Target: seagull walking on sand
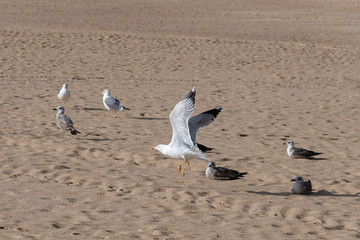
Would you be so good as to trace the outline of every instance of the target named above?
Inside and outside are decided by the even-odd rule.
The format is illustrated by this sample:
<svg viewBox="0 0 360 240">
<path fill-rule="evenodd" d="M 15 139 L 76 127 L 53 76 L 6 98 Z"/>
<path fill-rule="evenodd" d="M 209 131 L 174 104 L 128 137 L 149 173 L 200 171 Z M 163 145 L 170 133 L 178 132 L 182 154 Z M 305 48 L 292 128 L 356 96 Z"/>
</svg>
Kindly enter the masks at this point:
<svg viewBox="0 0 360 240">
<path fill-rule="evenodd" d="M 201 159 L 208 161 L 207 158 L 201 150 L 196 146 L 191 138 L 189 127 L 189 119 L 194 111 L 195 98 L 196 92 L 194 87 L 174 108 L 171 112 L 169 116 L 172 127 L 173 132 L 171 141 L 168 145 L 164 144 L 160 144 L 152 148 L 158 151 L 171 158 L 181 158 L 185 161 L 178 166 L 178 172 L 180 172 L 183 165 L 188 164 L 182 169 L 182 174 L 184 177 L 186 168 L 188 167 L 190 163 L 189 160 L 194 158 Z"/>
<path fill-rule="evenodd" d="M 208 166 L 205 172 L 205 174 L 209 179 L 216 180 L 232 180 L 240 178 L 247 174 L 247 172 L 245 172 L 241 173 L 235 170 L 230 169 L 223 167 L 216 167 L 214 162 L 209 162 Z"/>
<path fill-rule="evenodd" d="M 294 142 L 292 141 L 287 141 L 289 142 L 285 142 L 284 145 L 287 145 L 287 153 L 289 157 L 294 158 L 310 158 L 313 156 L 318 155 L 323 153 L 321 153 L 316 152 L 309 150 L 308 150 L 301 148 L 295 148 L 294 146 Z"/>
<path fill-rule="evenodd" d="M 115 98 L 110 95 L 110 90 L 106 89 L 101 93 L 99 94 L 103 95 L 103 103 L 108 112 L 103 115 L 105 116 L 109 114 L 112 109 L 115 113 L 114 117 L 117 118 L 117 114 L 116 116 L 117 111 L 130 110 L 130 109 L 125 107 L 122 105 L 121 105 L 119 100 Z"/>
<path fill-rule="evenodd" d="M 221 106 L 215 108 L 199 114 L 190 118 L 188 122 L 191 138 L 194 144 L 198 146 L 201 151 L 204 152 L 212 150 L 212 148 L 209 148 L 203 145 L 196 142 L 197 135 L 201 128 L 205 127 L 211 124 L 222 110 Z"/>
<path fill-rule="evenodd" d="M 312 191 L 312 185 L 310 180 L 306 181 L 304 181 L 303 177 L 299 176 L 298 176 L 293 179 L 290 181 L 295 181 L 291 190 L 292 193 L 297 194 L 304 194 L 311 193 Z"/>
<path fill-rule="evenodd" d="M 68 84 L 64 83 L 61 89 L 61 90 L 58 91 L 57 99 L 58 98 L 60 100 L 67 101 L 70 97 L 70 92 L 68 88 Z"/>
<path fill-rule="evenodd" d="M 72 135 L 76 135 L 79 133 L 80 135 L 80 132 L 75 129 L 73 125 L 74 125 L 71 119 L 66 115 L 64 114 L 65 110 L 63 106 L 59 106 L 56 108 L 52 110 L 57 110 L 58 112 L 56 115 L 56 120 L 58 128 L 61 129 L 61 132 L 65 132 L 67 131 L 71 133 Z"/>
</svg>

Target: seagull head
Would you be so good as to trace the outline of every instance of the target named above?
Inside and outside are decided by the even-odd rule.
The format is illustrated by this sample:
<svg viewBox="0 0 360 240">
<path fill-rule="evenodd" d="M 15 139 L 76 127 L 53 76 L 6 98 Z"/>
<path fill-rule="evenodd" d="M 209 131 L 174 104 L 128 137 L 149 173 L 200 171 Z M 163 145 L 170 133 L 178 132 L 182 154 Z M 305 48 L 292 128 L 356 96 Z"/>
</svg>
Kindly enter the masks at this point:
<svg viewBox="0 0 360 240">
<path fill-rule="evenodd" d="M 289 141 L 282 144 L 285 145 L 289 146 L 294 147 L 294 142 L 293 141 Z"/>
<path fill-rule="evenodd" d="M 156 150 L 162 153 L 164 152 L 167 146 L 168 145 L 162 144 L 160 144 L 154 147 L 151 148 L 154 150 Z"/>
<path fill-rule="evenodd" d="M 52 109 L 55 110 L 56 110 L 61 113 L 64 113 L 65 110 L 63 106 L 57 106 L 59 107 Z"/>
<path fill-rule="evenodd" d="M 68 84 L 64 83 L 62 87 L 64 89 L 68 89 Z"/>
<path fill-rule="evenodd" d="M 298 176 L 293 179 L 290 180 L 292 181 L 299 182 L 303 182 L 304 181 L 303 178 L 304 177 Z"/>
<path fill-rule="evenodd" d="M 209 162 L 208 164 L 208 168 L 215 168 L 215 163 L 213 162 Z"/>
<path fill-rule="evenodd" d="M 104 91 L 99 94 L 103 95 L 105 97 L 110 96 L 110 90 L 106 89 Z"/>
</svg>

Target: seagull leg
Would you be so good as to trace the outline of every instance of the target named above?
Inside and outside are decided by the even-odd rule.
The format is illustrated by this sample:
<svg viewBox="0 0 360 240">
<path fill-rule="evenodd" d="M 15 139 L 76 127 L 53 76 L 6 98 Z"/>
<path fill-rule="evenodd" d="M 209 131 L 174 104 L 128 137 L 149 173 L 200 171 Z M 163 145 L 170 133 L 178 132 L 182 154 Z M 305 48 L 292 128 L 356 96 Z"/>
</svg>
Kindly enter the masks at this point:
<svg viewBox="0 0 360 240">
<path fill-rule="evenodd" d="M 117 111 L 115 109 L 114 113 L 115 112 L 114 118 L 117 118 Z"/>
<path fill-rule="evenodd" d="M 185 170 L 190 164 L 191 163 L 187 160 L 186 159 L 187 165 L 183 168 L 182 175 L 185 176 Z"/>
<path fill-rule="evenodd" d="M 109 111 L 104 114 L 103 115 L 103 116 L 107 116 L 110 112 L 110 110 L 107 110 Z"/>
<path fill-rule="evenodd" d="M 178 172 L 182 171 L 181 170 L 182 165 L 186 163 L 187 162 L 188 162 L 185 158 L 185 161 L 178 166 Z"/>
</svg>

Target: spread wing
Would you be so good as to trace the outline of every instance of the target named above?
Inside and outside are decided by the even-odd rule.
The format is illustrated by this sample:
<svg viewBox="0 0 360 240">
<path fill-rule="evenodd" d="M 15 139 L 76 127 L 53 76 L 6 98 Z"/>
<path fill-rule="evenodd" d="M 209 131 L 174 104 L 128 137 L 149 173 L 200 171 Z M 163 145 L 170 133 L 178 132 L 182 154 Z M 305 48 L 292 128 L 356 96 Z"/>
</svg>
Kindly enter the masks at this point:
<svg viewBox="0 0 360 240">
<path fill-rule="evenodd" d="M 104 101 L 107 106 L 111 109 L 121 109 L 122 107 L 122 105 L 121 105 L 119 100 L 111 96 L 108 97 L 104 100 L 106 101 Z"/>
<path fill-rule="evenodd" d="M 196 138 L 198 133 L 200 129 L 209 125 L 210 124 L 211 124 L 221 111 L 222 109 L 222 107 L 219 107 L 215 108 L 199 114 L 190 118 L 189 121 L 189 127 L 191 138 L 194 143 L 196 142 Z"/>
<path fill-rule="evenodd" d="M 173 131 L 172 139 L 169 145 L 173 147 L 188 146 L 190 149 L 193 145 L 190 135 L 188 122 L 190 117 L 194 110 L 195 98 L 196 92 L 194 87 L 173 109 L 169 116 Z"/>
</svg>

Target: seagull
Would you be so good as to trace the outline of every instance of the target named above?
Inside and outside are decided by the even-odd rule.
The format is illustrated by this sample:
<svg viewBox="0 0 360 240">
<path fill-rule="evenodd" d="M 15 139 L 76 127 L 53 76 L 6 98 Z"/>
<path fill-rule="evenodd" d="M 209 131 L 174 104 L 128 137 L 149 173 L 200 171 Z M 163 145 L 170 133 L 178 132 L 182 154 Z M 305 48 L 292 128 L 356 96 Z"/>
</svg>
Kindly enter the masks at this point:
<svg viewBox="0 0 360 240">
<path fill-rule="evenodd" d="M 64 83 L 61 89 L 61 90 L 58 91 L 57 99 L 58 98 L 60 100 L 67 101 L 70 97 L 70 91 L 68 89 L 68 84 Z"/>
<path fill-rule="evenodd" d="M 58 128 L 60 128 L 62 132 L 68 131 L 73 135 L 77 135 L 78 132 L 79 134 L 81 133 L 74 128 L 72 120 L 66 115 L 64 114 L 65 110 L 63 106 L 59 106 L 56 108 L 52 110 L 57 110 L 58 112 L 56 115 L 56 119 Z"/>
<path fill-rule="evenodd" d="M 240 172 L 223 167 L 216 167 L 214 162 L 209 162 L 208 166 L 205 172 L 205 174 L 209 179 L 218 180 L 231 180 L 240 178 L 247 174 L 247 172 L 240 173 Z"/>
<path fill-rule="evenodd" d="M 189 119 L 191 115 L 194 111 L 195 98 L 196 92 L 194 87 L 174 108 L 171 112 L 169 116 L 172 127 L 173 133 L 171 142 L 168 145 L 164 144 L 160 144 L 152 148 L 160 152 L 169 157 L 174 158 L 181 158 L 185 161 L 178 166 L 178 172 L 180 172 L 183 165 L 186 163 L 187 165 L 183 168 L 182 173 L 183 177 L 185 174 L 185 169 L 189 166 L 190 162 L 187 160 L 195 158 L 202 159 L 208 162 L 207 158 L 201 150 L 196 146 L 191 138 L 189 127 Z"/>
<path fill-rule="evenodd" d="M 130 109 L 125 107 L 121 105 L 119 100 L 115 98 L 110 95 L 110 90 L 106 89 L 101 93 L 99 94 L 103 95 L 103 103 L 105 107 L 108 111 L 108 112 L 103 115 L 105 116 L 109 114 L 111 110 L 113 110 L 115 111 L 115 115 L 114 116 L 116 119 L 116 112 L 119 110 L 130 110 Z"/>
<path fill-rule="evenodd" d="M 221 112 L 222 108 L 221 106 L 215 108 L 199 114 L 190 118 L 188 122 L 191 138 L 194 144 L 198 146 L 201 151 L 204 152 L 212 150 L 212 148 L 209 148 L 201 144 L 197 143 L 196 142 L 196 138 L 198 133 L 200 129 L 209 125 L 213 122 L 220 112 Z"/>
<path fill-rule="evenodd" d="M 313 156 L 318 155 L 323 153 L 313 152 L 315 151 L 313 151 L 300 148 L 295 148 L 294 146 L 294 142 L 292 141 L 287 141 L 289 142 L 285 142 L 283 145 L 287 144 L 287 153 L 289 157 L 294 158 L 310 158 Z"/>
<path fill-rule="evenodd" d="M 293 179 L 290 181 L 295 181 L 291 190 L 292 193 L 297 194 L 302 194 L 311 193 L 312 191 L 312 185 L 310 180 L 306 181 L 303 180 L 303 177 L 299 176 L 298 176 Z"/>
</svg>

